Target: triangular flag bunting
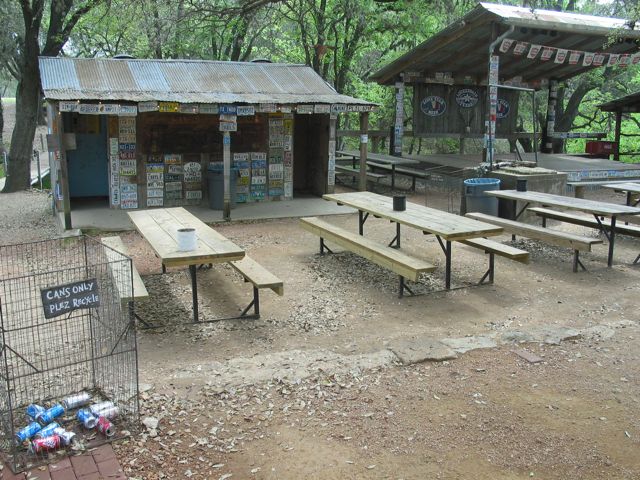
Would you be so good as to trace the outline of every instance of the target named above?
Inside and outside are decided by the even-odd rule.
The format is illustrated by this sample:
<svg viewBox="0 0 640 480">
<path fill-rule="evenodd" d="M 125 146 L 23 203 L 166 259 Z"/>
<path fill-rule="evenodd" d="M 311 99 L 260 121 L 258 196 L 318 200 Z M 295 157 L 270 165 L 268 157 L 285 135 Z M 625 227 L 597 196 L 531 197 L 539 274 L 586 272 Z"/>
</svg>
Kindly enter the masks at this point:
<svg viewBox="0 0 640 480">
<path fill-rule="evenodd" d="M 577 51 L 572 51 L 570 54 L 569 59 L 569 63 L 570 65 L 574 65 L 578 64 L 580 58 L 581 52 Z"/>
<path fill-rule="evenodd" d="M 620 56 L 618 63 L 618 65 L 622 67 L 626 67 L 630 64 L 631 58 L 632 57 L 628 54 L 624 54 Z"/>
<path fill-rule="evenodd" d="M 544 47 L 543 51 L 542 49 L 541 60 L 544 61 L 548 61 L 551 57 L 553 55 L 554 49 L 549 47 Z"/>
<path fill-rule="evenodd" d="M 517 55 L 521 55 L 525 52 L 527 47 L 529 44 L 526 42 L 517 42 L 515 47 L 514 48 L 514 54 Z"/>
<path fill-rule="evenodd" d="M 594 60 L 594 55 L 596 55 L 592 52 L 585 52 L 584 55 L 583 62 L 583 66 L 591 66 Z"/>
<path fill-rule="evenodd" d="M 605 57 L 605 55 L 600 53 L 596 53 L 594 56 L 593 63 L 594 66 L 599 66 L 603 65 Z"/>
<path fill-rule="evenodd" d="M 607 63 L 607 66 L 615 66 L 618 62 L 620 55 L 618 54 L 610 54 L 609 57 L 609 59 Z"/>
</svg>

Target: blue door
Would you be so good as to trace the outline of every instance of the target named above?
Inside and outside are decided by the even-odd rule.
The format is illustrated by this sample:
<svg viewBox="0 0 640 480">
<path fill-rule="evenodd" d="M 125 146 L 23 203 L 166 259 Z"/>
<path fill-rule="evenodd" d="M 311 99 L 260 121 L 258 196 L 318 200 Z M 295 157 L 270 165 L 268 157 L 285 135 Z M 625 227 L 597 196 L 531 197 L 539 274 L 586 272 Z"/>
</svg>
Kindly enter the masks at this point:
<svg viewBox="0 0 640 480">
<path fill-rule="evenodd" d="M 76 149 L 67 151 L 69 183 L 70 197 L 109 197 L 107 134 L 107 118 L 103 116 L 96 116 L 91 119 L 86 119 L 97 123 L 94 128 L 79 128 L 76 134 Z"/>
</svg>

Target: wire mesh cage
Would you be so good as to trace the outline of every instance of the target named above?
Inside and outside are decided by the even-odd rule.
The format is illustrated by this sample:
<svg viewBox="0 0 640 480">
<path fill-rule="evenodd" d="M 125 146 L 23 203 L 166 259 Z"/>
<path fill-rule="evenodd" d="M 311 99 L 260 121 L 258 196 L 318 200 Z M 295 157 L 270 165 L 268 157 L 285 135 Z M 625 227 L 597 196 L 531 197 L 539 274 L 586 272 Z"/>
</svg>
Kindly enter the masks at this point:
<svg viewBox="0 0 640 480">
<path fill-rule="evenodd" d="M 93 447 L 135 430 L 139 420 L 137 347 L 133 316 L 133 288 L 131 259 L 89 237 L 81 236 L 0 247 L 0 440 L 4 459 L 15 473 L 59 457 L 71 449 L 80 450 Z M 79 410 L 88 420 L 84 424 L 77 419 Z M 97 429 L 86 429 L 99 419 Z M 86 413 L 92 407 L 96 412 Z"/>
</svg>

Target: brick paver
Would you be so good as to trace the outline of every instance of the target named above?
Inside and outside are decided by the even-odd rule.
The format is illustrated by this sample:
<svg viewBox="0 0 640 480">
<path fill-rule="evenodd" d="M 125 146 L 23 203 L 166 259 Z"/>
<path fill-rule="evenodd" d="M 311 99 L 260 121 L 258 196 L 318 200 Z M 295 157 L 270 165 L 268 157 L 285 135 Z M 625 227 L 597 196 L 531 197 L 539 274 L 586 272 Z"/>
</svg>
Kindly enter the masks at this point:
<svg viewBox="0 0 640 480">
<path fill-rule="evenodd" d="M 68 457 L 46 467 L 34 468 L 27 472 L 14 474 L 7 464 L 0 472 L 0 480 L 54 480 L 127 480 L 113 450 L 111 444 L 105 444 L 81 455 Z"/>
</svg>

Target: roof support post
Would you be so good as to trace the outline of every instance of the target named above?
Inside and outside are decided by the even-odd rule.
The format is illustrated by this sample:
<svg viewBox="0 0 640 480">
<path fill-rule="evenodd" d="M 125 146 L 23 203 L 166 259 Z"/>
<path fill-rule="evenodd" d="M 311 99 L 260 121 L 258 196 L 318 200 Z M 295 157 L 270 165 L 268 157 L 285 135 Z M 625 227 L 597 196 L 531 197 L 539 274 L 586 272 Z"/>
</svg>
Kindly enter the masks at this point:
<svg viewBox="0 0 640 480">
<path fill-rule="evenodd" d="M 63 142 L 64 126 L 62 119 L 62 114 L 59 110 L 59 103 L 47 102 L 47 112 L 50 125 L 50 133 L 55 140 L 56 147 L 50 155 L 50 172 L 55 171 L 55 176 L 52 172 L 51 178 L 56 179 L 55 186 L 52 181 L 52 187 L 54 191 L 54 203 L 57 207 L 61 203 L 63 212 L 62 225 L 65 230 L 70 230 L 72 227 L 69 186 L 68 166 L 65 147 Z M 53 157 L 53 162 L 51 162 L 51 157 Z"/>
<path fill-rule="evenodd" d="M 620 161 L 620 144 L 621 132 L 622 112 L 621 108 L 615 111 L 615 135 L 614 139 L 615 143 L 614 156 L 614 161 Z"/>
<path fill-rule="evenodd" d="M 360 112 L 360 160 L 359 183 L 359 191 L 366 191 L 367 181 L 367 150 L 368 136 L 369 112 Z"/>
<path fill-rule="evenodd" d="M 404 129 L 404 97 L 405 89 L 404 74 L 400 74 L 400 81 L 395 83 L 396 101 L 395 120 L 394 124 L 393 145 L 391 146 L 391 154 L 395 156 L 402 156 L 403 139 Z"/>
<path fill-rule="evenodd" d="M 550 79 L 549 82 L 548 98 L 545 133 L 542 140 L 541 149 L 543 153 L 553 153 L 553 136 L 555 129 L 555 123 L 556 107 L 558 92 L 558 81 L 554 79 Z"/>
<path fill-rule="evenodd" d="M 226 222 L 231 220 L 231 216 L 230 212 L 231 208 L 230 185 L 231 147 L 231 137 L 229 131 L 223 131 L 223 174 L 224 178 L 223 185 L 223 218 Z"/>
<path fill-rule="evenodd" d="M 337 126 L 337 113 L 333 113 L 329 115 L 329 130 L 328 153 L 327 178 L 327 185 L 325 189 L 326 193 L 334 193 L 335 189 L 335 183 L 336 177 L 335 173 L 337 134 L 336 136 Z"/>
</svg>

